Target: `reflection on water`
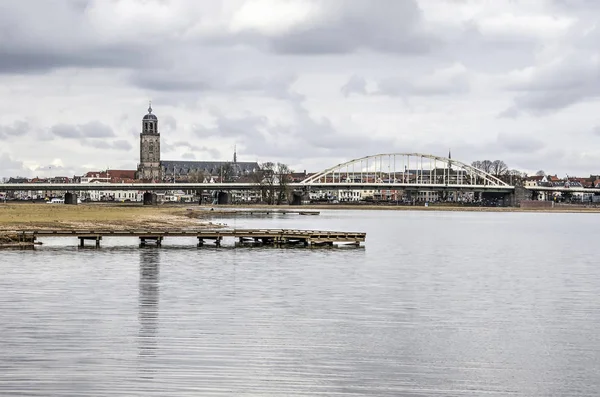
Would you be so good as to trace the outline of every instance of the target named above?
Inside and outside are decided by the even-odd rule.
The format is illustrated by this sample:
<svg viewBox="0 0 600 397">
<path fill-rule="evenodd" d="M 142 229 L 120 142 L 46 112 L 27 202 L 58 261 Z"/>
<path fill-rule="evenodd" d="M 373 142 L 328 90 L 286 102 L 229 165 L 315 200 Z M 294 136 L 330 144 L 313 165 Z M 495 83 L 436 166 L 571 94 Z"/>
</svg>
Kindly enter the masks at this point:
<svg viewBox="0 0 600 397">
<path fill-rule="evenodd" d="M 139 250 L 140 255 L 139 266 L 139 302 L 138 309 L 139 331 L 138 339 L 139 351 L 139 356 L 154 356 L 156 347 L 156 338 L 158 330 L 159 320 L 159 286 L 160 264 L 160 250 L 155 247 L 144 247 Z"/>
</svg>

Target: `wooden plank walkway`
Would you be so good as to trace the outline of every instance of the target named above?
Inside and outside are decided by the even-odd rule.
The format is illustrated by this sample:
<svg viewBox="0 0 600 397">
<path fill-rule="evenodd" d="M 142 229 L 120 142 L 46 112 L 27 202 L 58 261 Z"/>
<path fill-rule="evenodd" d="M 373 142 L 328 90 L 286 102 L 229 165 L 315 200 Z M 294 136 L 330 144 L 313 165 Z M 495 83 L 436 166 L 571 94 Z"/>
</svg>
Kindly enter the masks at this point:
<svg viewBox="0 0 600 397">
<path fill-rule="evenodd" d="M 159 247 L 165 237 L 195 237 L 198 241 L 198 246 L 202 246 L 209 240 L 219 247 L 224 238 L 237 238 L 240 243 L 254 243 L 280 245 L 291 244 L 297 244 L 307 246 L 317 246 L 339 244 L 351 244 L 357 246 L 366 239 L 366 233 L 360 232 L 347 232 L 289 229 L 202 229 L 198 230 L 186 229 L 141 230 L 39 230 L 5 232 L 20 236 L 19 240 L 33 243 L 38 239 L 44 237 L 77 237 L 82 247 L 86 241 L 93 241 L 98 248 L 103 237 L 138 237 L 142 246 L 151 241 Z"/>
</svg>

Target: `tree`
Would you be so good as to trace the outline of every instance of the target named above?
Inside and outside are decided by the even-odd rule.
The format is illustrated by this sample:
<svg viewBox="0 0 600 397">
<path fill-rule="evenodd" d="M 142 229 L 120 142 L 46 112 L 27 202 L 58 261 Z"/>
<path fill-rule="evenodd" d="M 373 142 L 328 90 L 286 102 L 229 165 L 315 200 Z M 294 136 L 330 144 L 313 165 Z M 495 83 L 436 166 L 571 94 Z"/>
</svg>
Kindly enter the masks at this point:
<svg viewBox="0 0 600 397">
<path fill-rule="evenodd" d="M 515 186 L 521 186 L 523 185 L 523 181 L 527 176 L 527 174 L 518 170 L 514 169 L 508 171 L 506 175 L 509 178 L 505 178 L 505 182 Z"/>
<path fill-rule="evenodd" d="M 203 170 L 197 170 L 199 169 L 191 171 L 188 175 L 188 181 L 194 183 L 201 183 L 208 177 L 208 173 L 207 173 Z"/>
<path fill-rule="evenodd" d="M 477 169 L 481 169 L 482 165 L 482 162 L 478 160 L 477 161 L 473 161 L 471 164 L 471 166 Z"/>
<path fill-rule="evenodd" d="M 482 161 L 481 162 L 481 170 L 487 173 L 491 173 L 493 163 L 489 160 L 484 160 Z"/>
<path fill-rule="evenodd" d="M 219 173 L 220 181 L 226 183 L 230 183 L 234 181 L 235 177 L 235 171 L 233 166 L 231 163 L 227 163 L 219 167 Z"/>
<path fill-rule="evenodd" d="M 535 175 L 538 176 L 546 176 L 546 173 L 542 170 L 538 170 L 540 171 L 537 171 Z"/>
<path fill-rule="evenodd" d="M 265 202 L 270 205 L 274 204 L 275 188 L 275 164 L 271 162 L 267 162 L 259 164 L 258 169 L 253 172 L 250 176 L 253 181 L 259 185 L 261 200 Z"/>
<path fill-rule="evenodd" d="M 277 163 L 275 170 L 276 177 L 278 186 L 277 203 L 279 205 L 283 203 L 284 199 L 291 197 L 291 192 L 289 188 L 289 184 L 291 181 L 291 175 L 292 171 L 288 165 L 281 163 Z"/>
<path fill-rule="evenodd" d="M 188 182 L 195 183 L 203 183 L 206 178 L 209 177 L 209 174 L 203 170 L 196 169 L 196 170 L 191 171 L 188 175 Z M 201 197 L 202 195 L 203 189 L 198 189 L 194 191 L 196 195 Z"/>
<path fill-rule="evenodd" d="M 291 170 L 288 165 L 281 163 L 266 162 L 259 165 L 259 169 L 250 175 L 251 180 L 259 185 L 261 196 L 263 201 L 270 205 L 278 204 L 278 205 L 283 203 L 285 199 L 291 196 L 289 185 L 291 181 Z"/>
<path fill-rule="evenodd" d="M 496 160 L 492 162 L 491 169 L 491 173 L 497 177 L 501 177 L 507 173 L 508 169 L 507 165 L 501 160 Z"/>
</svg>

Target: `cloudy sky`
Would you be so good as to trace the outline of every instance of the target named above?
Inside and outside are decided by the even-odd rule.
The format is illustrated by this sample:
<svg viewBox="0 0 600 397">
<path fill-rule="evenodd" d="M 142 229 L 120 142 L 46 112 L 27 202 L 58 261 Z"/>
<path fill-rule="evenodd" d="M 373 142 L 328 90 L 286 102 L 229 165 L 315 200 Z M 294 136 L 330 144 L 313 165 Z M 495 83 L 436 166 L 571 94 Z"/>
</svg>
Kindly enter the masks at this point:
<svg viewBox="0 0 600 397">
<path fill-rule="evenodd" d="M 561 175 L 600 173 L 600 25 L 600 2 L 593 0 L 71 0 L 0 0 L 0 176 L 73 175 L 88 170 L 112 168 L 134 169 L 138 163 L 141 122 L 150 98 L 161 129 L 162 159 L 230 160 L 236 144 L 240 161 L 283 161 L 296 170 L 316 171 L 346 160 L 376 153 L 417 152 L 446 155 L 451 147 L 453 158 L 467 162 L 480 159 L 502 159 L 512 168 L 533 172 L 541 169 Z"/>
</svg>

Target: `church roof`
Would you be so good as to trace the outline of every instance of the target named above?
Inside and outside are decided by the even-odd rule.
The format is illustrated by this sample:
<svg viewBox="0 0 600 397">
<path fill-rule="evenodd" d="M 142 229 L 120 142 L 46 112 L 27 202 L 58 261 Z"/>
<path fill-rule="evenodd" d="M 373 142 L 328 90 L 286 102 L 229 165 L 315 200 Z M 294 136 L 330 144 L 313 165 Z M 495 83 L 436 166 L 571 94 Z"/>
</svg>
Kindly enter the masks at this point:
<svg viewBox="0 0 600 397">
<path fill-rule="evenodd" d="M 152 120 L 157 121 L 158 119 L 156 115 L 152 114 L 152 111 L 151 102 L 150 102 L 148 110 L 148 114 L 146 114 L 143 118 L 143 120 Z"/>
<path fill-rule="evenodd" d="M 166 173 L 188 173 L 195 170 L 201 170 L 212 174 L 218 172 L 221 167 L 230 164 L 237 172 L 246 173 L 253 172 L 259 168 L 258 162 L 234 162 L 228 161 L 167 161 L 161 161 L 161 167 L 163 167 Z"/>
</svg>

